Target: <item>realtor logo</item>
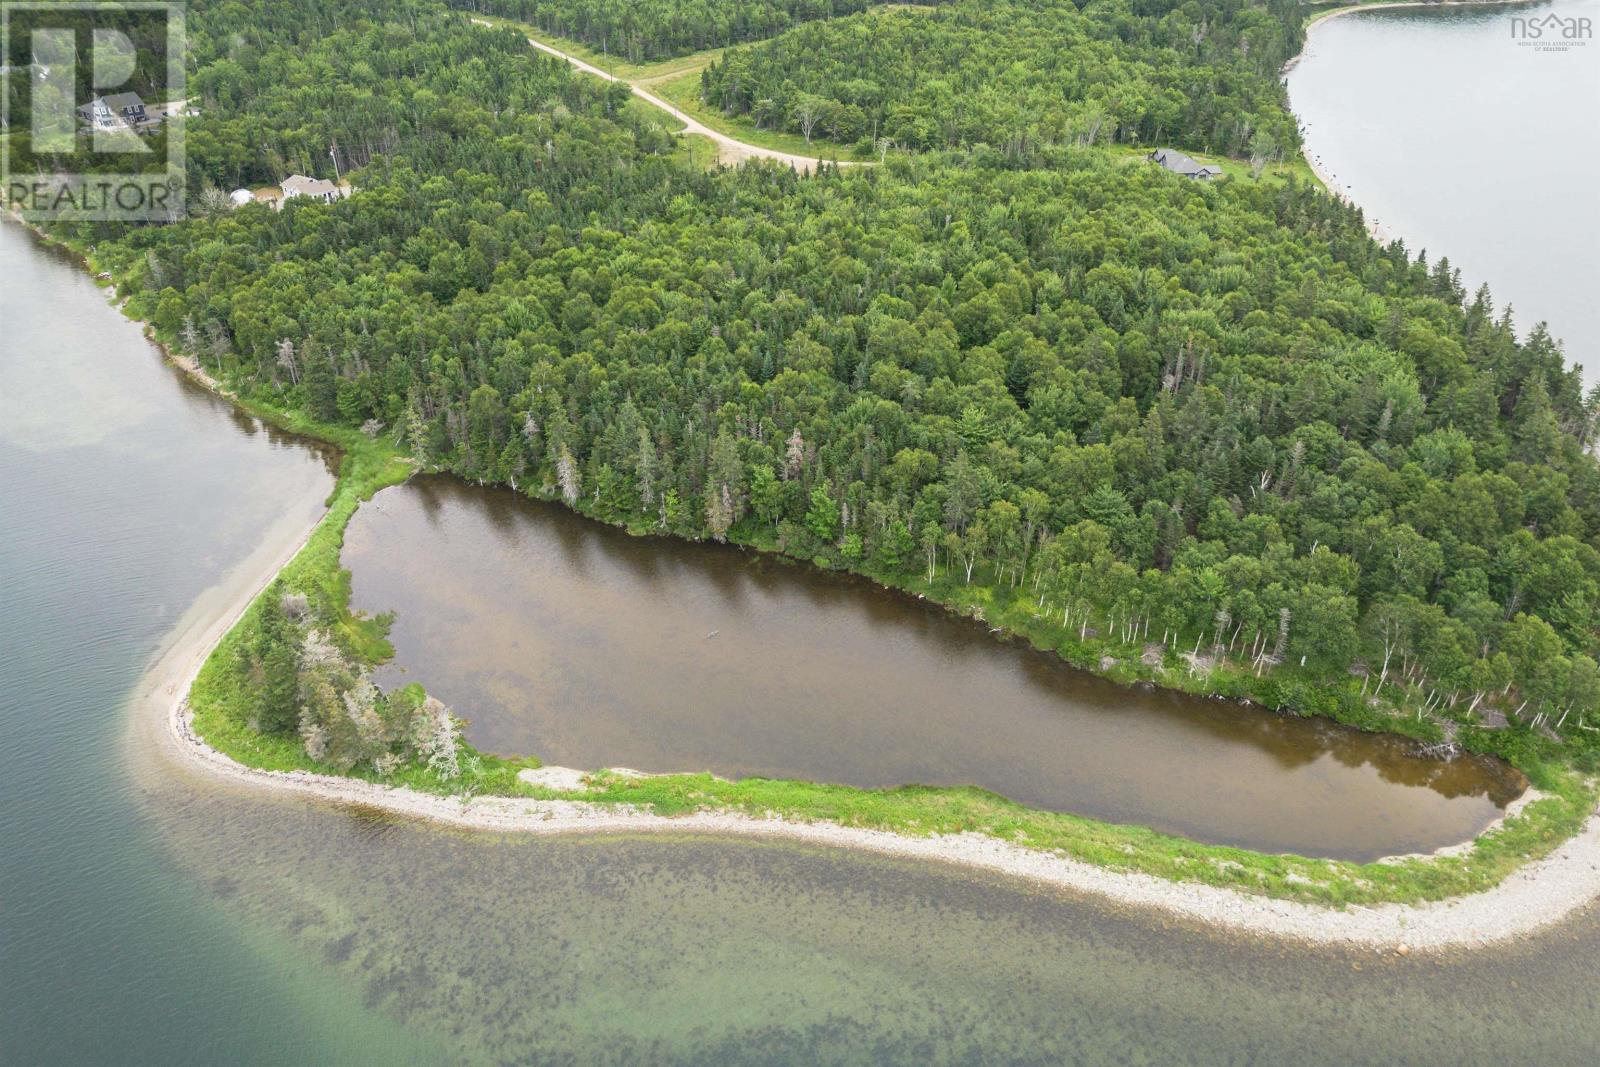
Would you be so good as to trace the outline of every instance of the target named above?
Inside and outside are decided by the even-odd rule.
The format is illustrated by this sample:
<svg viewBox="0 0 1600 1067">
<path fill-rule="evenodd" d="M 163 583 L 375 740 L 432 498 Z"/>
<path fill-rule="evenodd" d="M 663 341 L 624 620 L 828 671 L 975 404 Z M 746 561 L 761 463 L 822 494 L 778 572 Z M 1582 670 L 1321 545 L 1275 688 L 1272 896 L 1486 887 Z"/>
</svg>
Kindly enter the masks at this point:
<svg viewBox="0 0 1600 1067">
<path fill-rule="evenodd" d="M 6 80 L 0 96 L 0 191 L 9 206 L 31 221 L 171 221 L 183 216 L 185 83 L 184 8 L 180 0 L 118 3 L 0 0 L 0 76 Z"/>
<path fill-rule="evenodd" d="M 1511 34 L 1520 46 L 1530 48 L 1536 51 L 1568 51 L 1585 45 L 1593 36 L 1593 20 L 1588 17 L 1564 17 L 1551 13 L 1542 16 L 1518 17 L 1511 18 Z"/>
</svg>

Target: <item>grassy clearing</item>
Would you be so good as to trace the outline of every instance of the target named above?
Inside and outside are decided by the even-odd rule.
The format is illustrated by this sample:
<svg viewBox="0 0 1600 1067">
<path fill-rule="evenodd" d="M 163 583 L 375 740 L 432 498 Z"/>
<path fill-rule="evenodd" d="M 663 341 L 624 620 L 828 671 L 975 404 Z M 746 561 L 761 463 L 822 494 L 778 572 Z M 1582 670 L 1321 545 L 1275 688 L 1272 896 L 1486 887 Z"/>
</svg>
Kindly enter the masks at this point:
<svg viewBox="0 0 1600 1067">
<path fill-rule="evenodd" d="M 648 90 L 675 106 L 710 129 L 750 145 L 814 159 L 835 160 L 849 157 L 849 146 L 819 139 L 809 143 L 801 136 L 781 131 L 759 129 L 747 119 L 730 117 L 702 103 L 700 73 L 698 69 L 652 83 Z"/>
<path fill-rule="evenodd" d="M 1218 166 L 1227 177 L 1240 181 L 1251 182 L 1272 179 L 1291 179 L 1320 187 L 1322 183 L 1299 153 L 1284 160 L 1267 164 L 1258 178 L 1252 176 L 1249 162 L 1228 157 L 1185 152 L 1199 163 Z M 1149 147 L 1115 145 L 1102 148 L 1123 164 L 1148 164 Z"/>
<path fill-rule="evenodd" d="M 720 48 L 710 49 L 678 57 L 641 64 L 630 63 L 610 54 L 597 51 L 579 41 L 546 32 L 530 24 L 496 16 L 473 13 L 472 20 L 499 28 L 508 28 L 594 66 L 622 80 L 632 82 L 650 82 L 687 71 L 697 72 L 719 58 L 725 49 Z"/>
<path fill-rule="evenodd" d="M 633 94 L 624 106 L 625 110 L 646 124 L 654 123 L 671 132 L 681 134 L 686 127 L 683 121 L 637 96 Z"/>
<path fill-rule="evenodd" d="M 726 49 L 716 48 L 693 53 L 679 58 L 641 65 L 623 64 L 632 72 L 625 76 L 618 75 L 634 83 L 648 87 L 665 80 L 691 73 L 697 73 L 720 59 Z"/>
<path fill-rule="evenodd" d="M 1321 183 L 1304 159 L 1298 153 L 1287 160 L 1266 164 L 1259 179 L 1252 176 L 1250 162 L 1219 156 L 1201 158 L 1201 162 L 1219 166 L 1226 176 L 1242 181 L 1253 181 L 1277 178 L 1291 178 L 1320 187 Z"/>
<path fill-rule="evenodd" d="M 685 135 L 679 139 L 679 154 L 690 167 L 699 170 L 708 170 L 718 165 L 720 158 L 719 144 L 699 134 Z"/>
</svg>

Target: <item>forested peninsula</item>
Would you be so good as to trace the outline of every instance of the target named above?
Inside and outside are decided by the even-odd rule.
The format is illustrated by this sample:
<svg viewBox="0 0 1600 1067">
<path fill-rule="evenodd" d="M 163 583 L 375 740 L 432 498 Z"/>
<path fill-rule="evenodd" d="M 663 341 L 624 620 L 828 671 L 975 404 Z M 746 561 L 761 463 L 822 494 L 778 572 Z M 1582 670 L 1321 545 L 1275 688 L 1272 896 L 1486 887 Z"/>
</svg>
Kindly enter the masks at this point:
<svg viewBox="0 0 1600 1067">
<path fill-rule="evenodd" d="M 796 35 L 851 55 L 852 19 L 894 20 L 916 63 L 892 52 L 809 69 L 799 90 L 860 109 L 836 134 L 848 142 L 876 122 L 880 165 L 799 173 L 765 164 L 705 170 L 625 86 L 589 78 L 433 0 L 243 5 L 190 3 L 189 219 L 139 228 L 58 224 L 52 235 L 84 251 L 167 346 L 255 412 L 343 447 L 346 467 L 324 527 L 212 656 L 191 698 L 205 740 L 249 765 L 331 770 L 438 791 L 541 794 L 515 777 L 528 764 L 472 753 L 451 713 L 417 687 L 379 693 L 369 668 L 388 654 L 381 619 L 353 618 L 337 554 L 344 524 L 363 497 L 421 467 L 505 485 L 642 533 L 734 542 L 869 576 L 982 617 L 1086 668 L 1505 756 L 1548 794 L 1464 860 L 1384 867 L 1267 858 L 1034 811 L 970 790 L 847 790 L 793 783 L 601 778 L 591 797 L 678 811 L 720 806 L 923 833 L 977 829 L 1109 864 L 1311 899 L 1426 899 L 1482 888 L 1577 830 L 1593 806 L 1588 778 L 1600 763 L 1600 472 L 1600 402 L 1543 328 L 1520 332 L 1486 290 L 1466 294 L 1448 260 L 1374 242 L 1357 211 L 1290 175 L 1189 181 L 1100 141 L 1276 155 L 1298 143 L 1275 72 L 1301 39 L 1297 8 L 1232 1 L 1018 5 L 1022 17 L 1069 26 L 970 95 L 938 72 L 993 63 L 985 4 L 817 21 L 834 8 L 727 0 L 585 5 L 584 40 L 673 24 L 642 56 L 673 54 L 802 22 L 767 44 L 761 78 L 804 60 Z M 343 200 L 229 207 L 225 190 L 334 171 L 358 190 Z M 706 72 L 707 101 L 737 112 L 758 88 L 734 86 L 741 49 Z M 1050 73 L 1089 56 L 1101 63 L 1092 91 Z M 478 2 L 504 15 L 557 19 L 561 5 Z M 766 96 L 785 125 L 798 113 L 780 85 Z M 1198 58 L 1168 62 L 1185 39 Z"/>
<path fill-rule="evenodd" d="M 881 138 L 910 149 L 959 147 L 982 142 L 1019 157 L 1036 144 L 1170 144 L 1242 158 L 1276 160 L 1298 149 L 1298 128 L 1285 106 L 1277 73 L 1302 44 L 1302 6 L 1290 0 L 1266 3 L 1090 4 L 956 0 L 934 8 L 889 7 L 845 18 L 810 22 L 764 41 L 730 49 L 701 74 L 706 103 L 764 125 L 859 146 L 868 154 Z"/>
</svg>

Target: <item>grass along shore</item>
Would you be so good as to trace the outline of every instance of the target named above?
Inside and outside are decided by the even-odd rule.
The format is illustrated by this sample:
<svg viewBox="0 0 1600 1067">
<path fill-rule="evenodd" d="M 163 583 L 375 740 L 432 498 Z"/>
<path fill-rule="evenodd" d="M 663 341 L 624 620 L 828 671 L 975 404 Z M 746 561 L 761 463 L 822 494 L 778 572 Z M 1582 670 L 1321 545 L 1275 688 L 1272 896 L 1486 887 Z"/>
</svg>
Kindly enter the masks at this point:
<svg viewBox="0 0 1600 1067">
<path fill-rule="evenodd" d="M 1306 21 L 1304 27 L 1308 35 L 1313 26 L 1335 17 L 1339 17 L 1362 11 L 1408 8 L 1444 8 L 1494 6 L 1518 6 L 1535 4 L 1542 0 L 1374 0 L 1370 2 L 1363 2 L 1343 4 L 1334 3 L 1310 16 Z"/>
<path fill-rule="evenodd" d="M 242 713 L 252 681 L 241 653 L 259 632 L 263 587 L 207 655 L 186 697 L 195 739 L 242 768 L 276 774 L 336 776 L 373 785 L 385 796 L 413 793 L 460 802 L 480 798 L 524 798 L 534 801 L 583 801 L 587 808 L 660 819 L 686 827 L 713 813 L 948 841 L 974 836 L 1114 872 L 1316 905 L 1411 905 L 1484 893 L 1581 833 L 1600 795 L 1596 783 L 1529 750 L 1505 752 L 1539 792 L 1539 797 L 1468 844 L 1430 855 L 1362 863 L 1265 853 L 1202 843 L 1144 828 L 1033 809 L 978 788 L 909 786 L 869 789 L 793 780 L 747 779 L 733 783 L 702 772 L 639 777 L 596 768 L 581 792 L 540 788 L 519 779 L 518 772 L 542 766 L 537 757 L 508 758 L 467 750 L 471 771 L 451 780 L 411 763 L 384 777 L 365 767 L 342 773 L 309 757 L 296 735 L 257 733 Z M 1007 601 L 989 586 L 868 574 L 874 580 L 984 619 L 1003 632 L 1059 654 L 1078 667 L 1123 683 L 1144 680 L 1193 693 L 1273 703 L 1272 694 L 1287 698 L 1290 707 L 1363 728 L 1434 739 L 1438 728 L 1400 708 L 1384 712 L 1346 694 L 1320 692 L 1285 667 L 1260 680 L 1247 671 L 1221 669 L 1199 674 L 1167 665 L 1153 668 L 1126 654 L 1107 658 L 1109 645 L 1033 612 L 1025 593 Z M 341 638 L 370 664 L 391 656 L 384 620 L 359 617 L 349 607 L 349 575 L 338 561 L 346 527 L 363 500 L 408 478 L 417 467 L 385 438 L 315 420 L 234 391 L 173 351 L 147 329 L 175 363 L 246 412 L 289 432 L 332 445 L 343 455 L 326 514 L 276 579 L 286 590 L 303 593 L 336 623 Z M 57 240 L 96 274 L 93 250 Z M 775 547 L 735 528 L 730 539 L 769 552 Z M 1476 751 L 1491 733 L 1468 728 L 1462 738 Z M 420 802 L 398 802 L 397 810 L 433 817 Z M 591 819 L 576 821 L 568 830 L 594 829 Z M 137 317 L 138 299 L 124 311 Z"/>
<path fill-rule="evenodd" d="M 1136 873 L 1282 899 L 1337 906 L 1434 901 L 1482 892 L 1577 834 L 1595 806 L 1595 787 L 1573 772 L 1542 765 L 1525 768 L 1541 796 L 1466 847 L 1446 854 L 1361 864 L 1274 854 L 1205 844 L 1143 828 L 1033 809 L 980 789 L 916 786 L 868 789 L 791 780 L 749 779 L 733 782 L 702 773 L 638 776 L 599 769 L 580 792 L 539 788 L 517 778 L 521 770 L 540 767 L 539 760 L 472 753 L 477 767 L 460 778 L 445 779 L 419 765 L 404 765 L 386 778 L 360 768 L 345 777 L 441 797 L 521 797 L 537 800 L 582 800 L 591 806 L 679 819 L 716 812 L 934 839 L 973 834 L 1112 871 Z M 349 575 L 338 562 L 345 530 L 361 501 L 408 478 L 415 466 L 385 440 L 234 397 L 244 409 L 291 432 L 327 442 L 343 450 L 340 474 L 323 519 L 277 579 L 286 589 L 303 593 L 337 618 L 341 638 L 373 664 L 391 655 L 382 620 L 355 615 L 349 608 Z M 251 681 L 240 653 L 256 636 L 264 590 L 208 655 L 187 697 L 196 737 L 241 766 L 271 772 L 338 773 L 308 757 L 297 736 L 258 734 L 241 713 Z M 985 612 L 989 621 L 1044 648 L 1059 633 L 1018 605 L 996 605 L 986 589 L 970 587 L 963 599 L 953 587 L 922 587 L 956 612 Z M 1182 676 L 1167 679 L 1194 693 L 1233 694 L 1243 679 Z M 1061 649 L 1070 661 L 1096 670 L 1095 648 Z M 1097 671 L 1127 681 L 1132 668 L 1120 663 Z M 1365 724 L 1368 728 L 1401 727 L 1416 720 L 1400 717 Z"/>
<path fill-rule="evenodd" d="M 1550 758 L 1537 744 L 1504 750 L 1487 732 L 1468 730 L 1465 741 L 1507 755 L 1545 795 L 1458 854 L 1371 864 L 1297 858 L 1205 845 L 1151 831 L 1030 809 L 980 790 L 911 787 L 877 790 L 755 779 L 733 783 L 694 773 L 641 778 L 599 772 L 582 794 L 537 789 L 516 776 L 538 760 L 506 760 L 480 754 L 472 774 L 448 781 L 418 767 L 402 767 L 381 781 L 368 770 L 344 778 L 367 782 L 395 799 L 394 810 L 443 811 L 471 796 L 565 803 L 580 795 L 587 809 L 610 809 L 618 819 L 651 818 L 686 827 L 701 825 L 706 815 L 730 813 L 766 823 L 774 816 L 793 826 L 835 826 L 926 842 L 955 841 L 967 835 L 1112 871 L 1316 904 L 1412 904 L 1484 892 L 1579 833 L 1594 805 L 1595 785 Z M 1353 688 L 1325 693 L 1292 670 L 1275 671 L 1265 680 L 1225 668 L 1197 676 L 1166 662 L 1148 668 L 1126 649 L 1076 635 L 1029 611 L 1027 595 L 1009 596 L 987 586 L 870 575 L 965 613 L 981 612 L 990 623 L 1121 682 L 1143 678 L 1194 692 L 1249 698 L 1362 726 L 1432 738 L 1438 728 L 1401 707 L 1383 710 L 1350 698 Z M 338 563 L 345 527 L 363 500 L 408 476 L 413 466 L 386 441 L 345 428 L 319 424 L 250 397 L 232 397 L 246 410 L 288 430 L 333 443 L 345 452 L 342 469 L 325 517 L 300 551 L 278 576 L 287 588 L 306 593 L 336 619 L 343 640 L 372 663 L 390 654 L 380 621 L 355 617 L 348 607 L 348 578 Z M 267 772 L 330 773 L 307 756 L 296 737 L 258 735 L 236 712 L 251 681 L 242 671 L 239 653 L 259 625 L 259 594 L 210 653 L 189 695 L 197 738 L 241 767 Z M 755 531 L 744 531 L 744 543 L 771 550 Z M 427 799 L 449 798 L 446 808 L 430 808 Z"/>
</svg>

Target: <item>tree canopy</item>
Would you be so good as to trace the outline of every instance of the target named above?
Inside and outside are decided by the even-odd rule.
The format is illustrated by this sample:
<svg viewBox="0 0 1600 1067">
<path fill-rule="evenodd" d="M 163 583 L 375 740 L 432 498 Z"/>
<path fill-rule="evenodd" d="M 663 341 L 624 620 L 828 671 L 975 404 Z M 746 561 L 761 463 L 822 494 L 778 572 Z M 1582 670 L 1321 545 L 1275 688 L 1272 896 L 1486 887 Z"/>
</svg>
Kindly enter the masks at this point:
<svg viewBox="0 0 1600 1067">
<path fill-rule="evenodd" d="M 932 10 L 886 10 L 801 25 L 759 43 L 731 49 L 702 74 L 704 100 L 729 114 L 747 116 L 757 124 L 846 143 L 886 138 L 905 148 L 924 149 L 990 144 L 1015 155 L 1039 145 L 1111 142 L 1151 145 L 1170 142 L 1201 151 L 1274 158 L 1299 146 L 1297 125 L 1286 108 L 1279 70 L 1301 45 L 1300 10 L 1294 3 L 1259 4 L 1241 0 L 1136 3 L 1102 0 L 1079 7 L 1063 0 L 961 0 Z"/>
<path fill-rule="evenodd" d="M 530 53 L 514 32 L 481 30 L 429 0 L 362 0 L 336 8 L 291 0 L 264 8 L 195 2 L 200 117 L 190 126 L 191 180 L 219 185 L 324 169 L 333 144 L 360 188 L 347 200 L 204 213 L 179 224 L 94 234 L 139 315 L 246 391 L 335 423 L 381 426 L 427 464 L 565 501 L 593 516 L 693 537 L 751 539 L 831 566 L 1016 589 L 1103 639 L 1178 644 L 1252 666 L 1343 680 L 1360 661 L 1380 692 L 1398 678 L 1469 716 L 1506 696 L 1573 729 L 1600 689 L 1600 468 L 1590 455 L 1600 406 L 1542 328 L 1522 339 L 1484 291 L 1468 297 L 1450 265 L 1372 241 L 1355 211 L 1296 181 L 1198 183 L 1053 139 L 908 156 L 809 177 L 763 164 L 701 172 L 686 165 L 660 126 L 621 107 L 627 92 Z"/>
<path fill-rule="evenodd" d="M 832 18 L 861 11 L 877 0 L 450 0 L 451 5 L 462 10 L 511 18 L 529 24 L 547 33 L 568 38 L 636 63 L 767 38 L 803 21 Z"/>
</svg>

